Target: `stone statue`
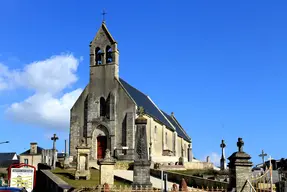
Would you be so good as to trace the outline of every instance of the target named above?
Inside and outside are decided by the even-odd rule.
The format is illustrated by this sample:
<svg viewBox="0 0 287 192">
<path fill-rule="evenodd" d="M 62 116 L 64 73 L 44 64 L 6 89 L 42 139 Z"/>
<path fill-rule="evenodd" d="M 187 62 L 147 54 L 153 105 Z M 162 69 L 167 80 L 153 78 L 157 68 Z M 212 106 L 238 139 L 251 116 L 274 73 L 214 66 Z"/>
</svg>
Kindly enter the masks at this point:
<svg viewBox="0 0 287 192">
<path fill-rule="evenodd" d="M 111 153 L 109 149 L 106 149 L 105 151 L 105 155 L 104 160 L 111 160 Z"/>
</svg>

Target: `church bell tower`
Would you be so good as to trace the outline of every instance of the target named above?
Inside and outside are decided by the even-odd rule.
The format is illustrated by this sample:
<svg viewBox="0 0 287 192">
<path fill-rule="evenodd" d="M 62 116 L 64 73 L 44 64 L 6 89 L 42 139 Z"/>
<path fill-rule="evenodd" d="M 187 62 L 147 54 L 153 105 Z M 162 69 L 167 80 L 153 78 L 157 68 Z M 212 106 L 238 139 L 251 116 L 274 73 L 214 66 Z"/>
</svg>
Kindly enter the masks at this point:
<svg viewBox="0 0 287 192">
<path fill-rule="evenodd" d="M 92 42 L 90 44 L 90 81 L 91 83 L 96 80 L 98 84 L 100 82 L 99 81 L 103 80 L 107 81 L 108 79 L 119 78 L 119 52 L 117 47 L 117 43 L 111 35 L 106 26 L 105 22 L 103 21 L 100 28 Z"/>
</svg>

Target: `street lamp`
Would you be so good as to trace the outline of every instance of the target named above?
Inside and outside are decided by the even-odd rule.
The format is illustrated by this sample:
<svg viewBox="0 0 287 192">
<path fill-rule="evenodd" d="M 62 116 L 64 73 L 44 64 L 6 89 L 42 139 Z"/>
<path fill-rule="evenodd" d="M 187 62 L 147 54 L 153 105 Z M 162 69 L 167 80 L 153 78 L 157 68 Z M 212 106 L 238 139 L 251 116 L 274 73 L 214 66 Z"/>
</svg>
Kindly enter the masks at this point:
<svg viewBox="0 0 287 192">
<path fill-rule="evenodd" d="M 8 141 L 4 141 L 6 142 L 0 142 L 0 144 L 5 144 L 10 142 Z"/>
</svg>

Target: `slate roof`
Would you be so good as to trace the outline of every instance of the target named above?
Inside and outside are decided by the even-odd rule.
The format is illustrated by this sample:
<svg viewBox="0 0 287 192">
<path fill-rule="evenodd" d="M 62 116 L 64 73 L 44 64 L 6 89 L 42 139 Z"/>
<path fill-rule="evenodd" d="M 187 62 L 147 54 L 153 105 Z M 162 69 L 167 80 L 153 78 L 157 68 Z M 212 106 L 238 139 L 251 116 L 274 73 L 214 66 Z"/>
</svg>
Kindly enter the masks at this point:
<svg viewBox="0 0 287 192">
<path fill-rule="evenodd" d="M 0 167 L 4 168 L 8 167 L 12 164 L 14 163 L 18 163 L 19 162 L 19 158 L 18 160 L 12 160 L 15 155 L 18 155 L 14 152 L 10 152 L 12 153 L 0 153 Z"/>
<path fill-rule="evenodd" d="M 37 154 L 32 154 L 35 155 L 41 155 L 42 154 L 42 150 L 44 150 L 44 149 L 38 146 L 37 147 Z M 30 153 L 30 149 L 29 149 L 24 152 L 20 154 L 20 156 L 23 155 L 32 155 Z"/>
<path fill-rule="evenodd" d="M 190 138 L 185 132 L 182 128 L 177 121 L 175 121 L 172 117 L 168 115 L 157 107 L 149 97 L 132 86 L 122 79 L 120 77 L 120 82 L 123 86 L 124 88 L 136 103 L 138 107 L 139 106 L 142 106 L 144 109 L 146 114 L 150 115 L 150 116 L 159 121 L 163 124 L 168 128 L 172 130 L 175 128 L 176 131 L 179 137 L 181 137 L 187 141 L 190 142 Z"/>
<path fill-rule="evenodd" d="M 179 137 L 181 137 L 186 140 L 190 141 L 190 138 L 186 133 L 179 123 L 173 118 L 169 115 L 163 111 L 162 111 L 163 113 L 174 126 L 176 129 L 176 131 Z"/>
</svg>

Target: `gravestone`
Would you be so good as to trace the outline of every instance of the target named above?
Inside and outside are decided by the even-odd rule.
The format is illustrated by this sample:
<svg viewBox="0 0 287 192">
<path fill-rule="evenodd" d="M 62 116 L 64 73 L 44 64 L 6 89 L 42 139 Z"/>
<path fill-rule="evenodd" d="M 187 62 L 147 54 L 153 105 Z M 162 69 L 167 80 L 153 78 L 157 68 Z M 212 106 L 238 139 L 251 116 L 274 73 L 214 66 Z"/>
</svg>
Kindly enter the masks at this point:
<svg viewBox="0 0 287 192">
<path fill-rule="evenodd" d="M 145 110 L 141 107 L 140 107 L 138 112 L 139 116 L 135 121 L 136 126 L 135 149 L 134 169 L 133 172 L 133 185 L 132 183 L 133 188 L 138 188 L 142 187 L 146 188 L 150 188 L 152 187 L 152 183 L 150 181 L 150 167 L 151 163 L 149 160 L 148 153 L 147 140 L 146 129 L 147 119 L 143 117 L 144 111 Z"/>
<path fill-rule="evenodd" d="M 86 145 L 85 139 L 82 139 L 81 141 L 81 145 L 76 147 L 77 153 L 77 167 L 75 173 L 75 180 L 77 180 L 81 177 L 83 177 L 87 180 L 91 179 L 90 178 L 89 160 L 90 158 L 90 147 Z"/>
<path fill-rule="evenodd" d="M 98 163 L 100 167 L 100 184 L 102 185 L 106 183 L 106 184 L 113 185 L 114 183 L 114 166 L 116 162 L 112 159 L 110 150 L 106 148 L 105 155 L 104 159 L 98 161 Z"/>
<path fill-rule="evenodd" d="M 229 187 L 228 185 L 229 190 L 233 190 L 243 192 L 250 192 L 250 187 L 246 182 L 249 178 L 252 172 L 251 173 L 252 162 L 250 161 L 251 157 L 251 156 L 244 152 L 243 149 L 244 143 L 242 139 L 243 138 L 238 138 L 237 147 L 238 145 L 238 151 L 233 153 L 228 159 L 229 159 Z"/>
</svg>

